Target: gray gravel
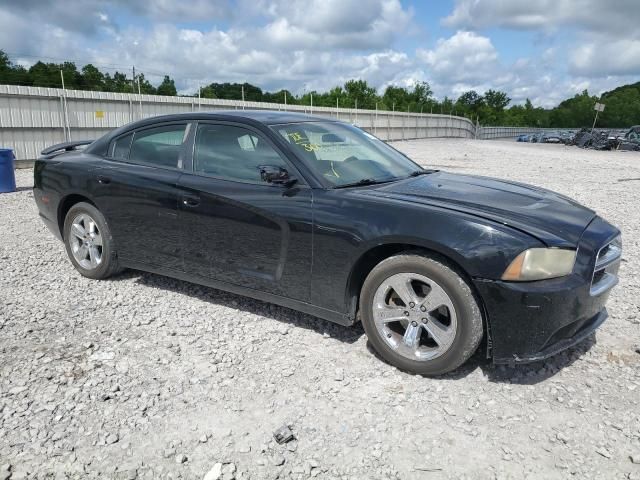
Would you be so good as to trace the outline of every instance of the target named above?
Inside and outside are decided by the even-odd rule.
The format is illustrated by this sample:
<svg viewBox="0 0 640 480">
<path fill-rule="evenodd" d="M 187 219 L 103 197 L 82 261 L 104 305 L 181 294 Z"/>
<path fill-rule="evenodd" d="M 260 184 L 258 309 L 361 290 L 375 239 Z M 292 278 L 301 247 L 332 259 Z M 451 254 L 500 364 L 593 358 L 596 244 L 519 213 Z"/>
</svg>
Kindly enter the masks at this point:
<svg viewBox="0 0 640 480">
<path fill-rule="evenodd" d="M 320 478 L 324 479 L 555 478 L 640 478 L 640 304 L 640 154 L 573 150 L 561 146 L 479 141 L 433 140 L 396 144 L 426 165 L 455 172 L 468 172 L 519 180 L 558 190 L 594 208 L 624 231 L 623 279 L 609 302 L 611 318 L 592 339 L 550 361 L 517 368 L 495 368 L 478 355 L 456 373 L 435 380 L 404 374 L 378 360 L 368 348 L 361 327 L 344 328 L 280 307 L 154 275 L 130 271 L 110 281 L 91 281 L 75 273 L 62 248 L 39 220 L 31 192 L 32 170 L 18 171 L 19 192 L 0 196 L 0 478 L 162 478 L 231 479 Z M 273 438 L 273 431 L 287 424 L 296 438 L 280 445 Z"/>
</svg>

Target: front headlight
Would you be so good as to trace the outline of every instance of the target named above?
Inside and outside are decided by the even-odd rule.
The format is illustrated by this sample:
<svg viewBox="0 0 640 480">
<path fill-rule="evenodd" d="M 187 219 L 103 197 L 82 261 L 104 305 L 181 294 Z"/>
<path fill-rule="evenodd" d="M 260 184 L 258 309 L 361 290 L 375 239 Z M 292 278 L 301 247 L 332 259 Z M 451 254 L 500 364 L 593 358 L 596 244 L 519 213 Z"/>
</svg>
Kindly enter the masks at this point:
<svg viewBox="0 0 640 480">
<path fill-rule="evenodd" d="M 511 281 L 533 281 L 554 278 L 569 275 L 572 271 L 574 266 L 576 255 L 576 250 L 544 248 L 532 248 L 521 253 L 513 260 L 502 276 L 502 280 Z"/>
</svg>

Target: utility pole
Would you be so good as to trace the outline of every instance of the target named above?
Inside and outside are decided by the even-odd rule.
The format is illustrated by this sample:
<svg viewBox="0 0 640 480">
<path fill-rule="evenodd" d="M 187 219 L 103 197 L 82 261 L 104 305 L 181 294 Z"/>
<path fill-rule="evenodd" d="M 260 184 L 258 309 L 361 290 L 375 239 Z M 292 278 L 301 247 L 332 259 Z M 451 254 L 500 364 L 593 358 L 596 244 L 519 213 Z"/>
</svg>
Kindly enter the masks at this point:
<svg viewBox="0 0 640 480">
<path fill-rule="evenodd" d="M 287 102 L 287 92 L 285 89 L 284 94 L 284 100 L 285 110 L 286 112 Z"/>
<path fill-rule="evenodd" d="M 202 110 L 201 109 L 201 87 L 199 84 L 198 97 L 198 111 Z"/>
<path fill-rule="evenodd" d="M 244 85 L 241 85 L 242 104 L 242 108 L 244 111 L 245 107 L 245 98 L 244 89 Z"/>
<path fill-rule="evenodd" d="M 135 93 L 135 80 L 136 76 L 135 71 L 135 66 L 132 66 L 132 71 L 133 75 L 132 80 L 132 93 Z"/>
<path fill-rule="evenodd" d="M 336 97 L 336 118 L 339 119 L 339 97 Z"/>
<path fill-rule="evenodd" d="M 310 113 L 313 114 L 313 92 L 310 92 Z"/>
</svg>

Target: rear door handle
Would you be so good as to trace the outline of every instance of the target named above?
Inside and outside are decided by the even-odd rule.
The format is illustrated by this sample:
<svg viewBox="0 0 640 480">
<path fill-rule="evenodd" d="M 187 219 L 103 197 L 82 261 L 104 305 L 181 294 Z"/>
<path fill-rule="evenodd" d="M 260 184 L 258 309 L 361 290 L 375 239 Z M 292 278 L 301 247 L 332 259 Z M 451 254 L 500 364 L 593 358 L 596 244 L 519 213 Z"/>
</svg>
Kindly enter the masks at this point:
<svg viewBox="0 0 640 480">
<path fill-rule="evenodd" d="M 182 202 L 184 206 L 189 207 L 195 207 L 199 205 L 200 203 L 200 198 L 196 196 L 183 196 L 182 198 Z"/>
<path fill-rule="evenodd" d="M 98 175 L 97 178 L 98 183 L 103 184 L 108 184 L 111 182 L 111 178 L 106 176 L 100 175 Z"/>
</svg>

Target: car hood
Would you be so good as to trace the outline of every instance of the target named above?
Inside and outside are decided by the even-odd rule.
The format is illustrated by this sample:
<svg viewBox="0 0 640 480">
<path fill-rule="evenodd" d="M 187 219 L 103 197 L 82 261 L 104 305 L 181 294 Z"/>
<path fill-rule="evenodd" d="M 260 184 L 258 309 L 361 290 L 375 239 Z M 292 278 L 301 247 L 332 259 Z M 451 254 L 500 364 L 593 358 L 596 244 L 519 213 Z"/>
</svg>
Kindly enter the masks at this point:
<svg viewBox="0 0 640 480">
<path fill-rule="evenodd" d="M 371 188 L 359 190 L 362 194 L 387 197 L 410 202 L 427 204 L 463 212 L 495 221 L 528 233 L 550 246 L 576 246 L 584 230 L 596 215 L 594 211 L 583 206 L 569 198 L 554 192 L 529 185 L 486 177 L 436 172 L 401 181 L 378 185 Z"/>
</svg>

